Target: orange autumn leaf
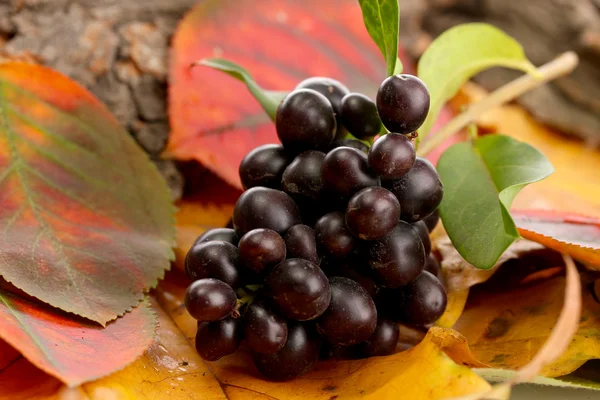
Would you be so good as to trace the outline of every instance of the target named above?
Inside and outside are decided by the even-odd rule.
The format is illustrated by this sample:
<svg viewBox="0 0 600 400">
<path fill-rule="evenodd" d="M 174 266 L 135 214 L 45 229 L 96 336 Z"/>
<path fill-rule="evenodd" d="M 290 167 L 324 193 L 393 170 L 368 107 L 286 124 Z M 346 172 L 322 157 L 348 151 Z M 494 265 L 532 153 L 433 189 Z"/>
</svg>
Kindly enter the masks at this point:
<svg viewBox="0 0 600 400">
<path fill-rule="evenodd" d="M 104 328 L 97 324 L 68 314 L 31 299 L 24 298 L 10 291 L 4 286 L 0 286 L 0 337 L 32 363 L 49 374 L 61 380 L 69 386 L 76 386 L 84 382 L 93 380 L 125 367 L 134 360 L 152 343 L 155 327 L 155 318 L 146 301 L 122 317 L 110 323 Z M 3 352 L 13 360 L 18 360 L 14 353 L 3 351 L 0 345 L 0 356 Z"/>
<path fill-rule="evenodd" d="M 469 299 L 463 313 L 453 327 L 466 337 L 473 354 L 478 360 L 495 368 L 516 370 L 528 363 L 542 346 L 552 331 L 562 307 L 565 284 L 564 275 L 538 280 L 527 280 L 522 284 L 507 283 L 505 278 L 497 276 L 485 283 L 472 287 Z M 582 311 L 579 327 L 572 342 L 564 353 L 556 360 L 543 368 L 541 374 L 550 377 L 565 375 L 575 370 L 588 360 L 600 358 L 600 305 L 589 290 L 582 290 Z M 584 287 L 591 281 L 585 277 L 582 283 Z"/>
<path fill-rule="evenodd" d="M 142 299 L 146 290 L 155 285 L 168 267 L 174 237 L 172 205 L 164 181 L 148 157 L 103 105 L 86 90 L 68 78 L 46 67 L 16 62 L 0 63 L 0 193 L 0 223 L 4 230 L 0 238 L 0 276 L 26 292 L 53 306 L 104 324 L 129 310 Z"/>
</svg>

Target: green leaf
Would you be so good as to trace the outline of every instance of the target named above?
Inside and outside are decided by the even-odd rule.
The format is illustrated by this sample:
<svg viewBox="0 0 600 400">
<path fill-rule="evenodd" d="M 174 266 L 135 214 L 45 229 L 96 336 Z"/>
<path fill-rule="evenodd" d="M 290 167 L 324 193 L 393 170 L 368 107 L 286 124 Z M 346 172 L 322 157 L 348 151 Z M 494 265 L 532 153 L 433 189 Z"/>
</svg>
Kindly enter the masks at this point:
<svg viewBox="0 0 600 400">
<path fill-rule="evenodd" d="M 452 146 L 443 153 L 438 163 L 437 168 L 444 186 L 444 197 L 439 209 L 446 230 L 453 244 L 463 258 L 478 268 L 488 269 L 493 266 L 504 251 L 519 235 L 509 211 L 512 202 L 519 191 L 526 185 L 543 179 L 554 171 L 552 165 L 539 151 L 527 144 L 503 135 L 488 135 L 471 142 L 458 143 Z"/>
<path fill-rule="evenodd" d="M 270 117 L 274 120 L 277 108 L 287 93 L 282 91 L 271 91 L 261 88 L 246 69 L 235 63 L 226 59 L 214 58 L 203 59 L 193 64 L 196 65 L 203 65 L 224 72 L 233 77 L 245 83 L 250 92 L 261 105 Z"/>
<path fill-rule="evenodd" d="M 393 75 L 402 74 L 403 70 L 403 65 L 401 60 L 399 59 L 401 58 L 397 58 L 397 59 L 394 70 Z"/>
<path fill-rule="evenodd" d="M 373 40 L 379 48 L 385 59 L 387 66 L 387 76 L 397 73 L 396 66 L 398 59 L 399 14 L 398 0 L 359 0 L 363 15 L 363 19 L 367 30 Z"/>
<path fill-rule="evenodd" d="M 525 71 L 533 74 L 537 73 L 535 66 L 528 61 L 521 45 L 514 39 L 491 25 L 483 23 L 470 23 L 459 25 L 449 29 L 432 42 L 419 61 L 418 66 L 418 76 L 427 85 L 431 98 L 430 110 L 426 120 L 419 130 L 419 135 L 421 139 L 426 136 L 432 127 L 444 103 L 455 95 L 462 85 L 476 74 L 489 68 L 501 66 Z"/>
</svg>

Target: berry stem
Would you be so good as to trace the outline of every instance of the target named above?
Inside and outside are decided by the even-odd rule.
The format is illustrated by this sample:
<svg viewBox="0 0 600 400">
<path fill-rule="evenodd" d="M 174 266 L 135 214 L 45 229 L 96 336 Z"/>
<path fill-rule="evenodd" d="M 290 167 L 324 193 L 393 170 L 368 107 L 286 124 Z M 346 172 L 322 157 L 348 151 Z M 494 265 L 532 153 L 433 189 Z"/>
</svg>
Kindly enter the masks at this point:
<svg viewBox="0 0 600 400">
<path fill-rule="evenodd" d="M 464 112 L 452 119 L 433 136 L 422 145 L 418 152 L 418 156 L 425 156 L 446 140 L 463 129 L 470 123 L 474 122 L 480 115 L 493 108 L 511 101 L 525 93 L 543 84 L 573 71 L 578 64 L 579 60 L 576 53 L 570 51 L 564 53 L 548 63 L 538 68 L 538 76 L 528 74 L 520 77 L 501 87 L 484 98 L 480 101 L 472 105 Z"/>
</svg>

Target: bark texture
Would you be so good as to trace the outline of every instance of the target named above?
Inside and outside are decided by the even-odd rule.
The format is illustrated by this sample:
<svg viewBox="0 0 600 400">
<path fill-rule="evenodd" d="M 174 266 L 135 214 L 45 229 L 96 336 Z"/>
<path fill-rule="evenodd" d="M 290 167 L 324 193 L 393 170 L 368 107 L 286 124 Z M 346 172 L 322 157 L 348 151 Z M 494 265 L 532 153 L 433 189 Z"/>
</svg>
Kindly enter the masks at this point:
<svg viewBox="0 0 600 400">
<path fill-rule="evenodd" d="M 158 160 L 158 155 L 165 146 L 169 130 L 166 109 L 166 85 L 169 42 L 178 22 L 189 8 L 195 4 L 197 0 L 0 0 L 0 40 L 3 55 L 34 58 L 43 64 L 56 69 L 82 83 L 101 99 L 148 153 L 152 156 L 168 183 L 175 198 L 180 197 L 184 181 L 172 161 Z"/>
<path fill-rule="evenodd" d="M 420 56 L 433 37 L 454 25 L 466 22 L 488 22 L 502 29 L 522 43 L 528 56 L 534 64 L 539 65 L 549 61 L 564 51 L 575 50 L 580 58 L 580 66 L 571 74 L 522 96 L 518 101 L 539 120 L 559 130 L 580 137 L 593 147 L 600 147 L 600 0 L 400 0 L 402 40 L 412 56 Z M 517 77 L 520 73 L 504 69 L 495 69 L 481 74 L 474 79 L 489 89 L 494 89 Z"/>
</svg>

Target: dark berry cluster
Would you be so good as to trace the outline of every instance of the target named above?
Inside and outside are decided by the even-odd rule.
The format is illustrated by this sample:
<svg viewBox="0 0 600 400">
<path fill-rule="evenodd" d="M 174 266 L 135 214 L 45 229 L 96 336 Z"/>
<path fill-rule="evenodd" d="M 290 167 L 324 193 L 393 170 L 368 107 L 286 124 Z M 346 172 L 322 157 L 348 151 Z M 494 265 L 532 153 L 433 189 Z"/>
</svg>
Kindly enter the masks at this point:
<svg viewBox="0 0 600 400">
<path fill-rule="evenodd" d="M 276 129 L 282 145 L 265 145 L 252 150 L 240 164 L 240 176 L 245 190 L 236 203 L 232 217 L 233 229 L 214 229 L 199 237 L 187 255 L 186 270 L 193 282 L 187 290 L 185 301 L 188 312 L 199 321 L 196 342 L 197 351 L 206 360 L 216 360 L 235 351 L 243 340 L 246 344 L 260 373 L 271 379 L 284 380 L 298 376 L 312 367 L 320 355 L 344 353 L 364 357 L 392 354 L 395 350 L 399 335 L 397 322 L 421 326 L 430 324 L 442 315 L 446 306 L 446 292 L 437 277 L 440 265 L 432 254 L 429 233 L 438 222 L 437 208 L 442 198 L 443 189 L 436 170 L 427 160 L 417 157 L 410 137 L 423 122 L 429 109 L 429 95 L 423 83 L 413 75 L 395 75 L 382 82 L 375 103 L 362 94 L 349 92 L 340 82 L 326 78 L 312 78 L 303 82 L 282 101 L 276 113 Z M 378 138 L 370 148 L 359 140 L 343 138 L 350 132 L 356 138 L 369 139 L 379 134 L 383 126 L 393 132 Z"/>
</svg>

